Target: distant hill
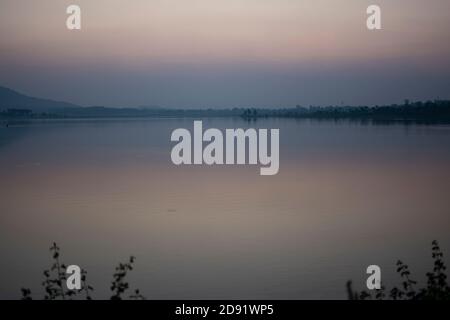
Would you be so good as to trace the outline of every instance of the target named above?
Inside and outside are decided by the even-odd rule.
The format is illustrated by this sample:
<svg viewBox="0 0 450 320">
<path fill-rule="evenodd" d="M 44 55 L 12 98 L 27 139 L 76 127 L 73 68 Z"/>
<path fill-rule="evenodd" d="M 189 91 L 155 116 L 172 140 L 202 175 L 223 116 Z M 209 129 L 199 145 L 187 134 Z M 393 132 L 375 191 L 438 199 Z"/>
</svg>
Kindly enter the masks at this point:
<svg viewBox="0 0 450 320">
<path fill-rule="evenodd" d="M 47 112 L 52 111 L 56 109 L 63 109 L 80 108 L 80 106 L 70 103 L 46 99 L 31 97 L 8 88 L 0 86 L 0 110 L 11 109 L 28 109 L 34 112 Z"/>
<path fill-rule="evenodd" d="M 119 108 L 115 107 L 97 106 L 84 107 L 69 103 L 46 99 L 31 97 L 10 89 L 0 86 L 0 119 L 49 118 L 113 118 L 136 117 L 188 117 L 192 118 L 213 117 L 241 117 L 250 121 L 259 118 L 294 118 L 327 119 L 367 120 L 382 123 L 388 121 L 412 121 L 418 123 L 441 123 L 450 124 L 450 100 L 440 100 L 411 102 L 407 99 L 404 104 L 395 104 L 371 107 L 365 106 L 346 106 L 310 107 L 258 108 L 192 109 L 168 109 L 163 107 L 153 106 L 125 107 Z"/>
</svg>

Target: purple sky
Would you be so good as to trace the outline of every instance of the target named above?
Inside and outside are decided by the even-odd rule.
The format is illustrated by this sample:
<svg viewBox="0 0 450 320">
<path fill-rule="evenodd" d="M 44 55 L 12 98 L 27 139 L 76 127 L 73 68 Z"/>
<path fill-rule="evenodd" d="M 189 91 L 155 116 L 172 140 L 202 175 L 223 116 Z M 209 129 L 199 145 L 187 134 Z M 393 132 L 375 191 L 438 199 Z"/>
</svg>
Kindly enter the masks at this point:
<svg viewBox="0 0 450 320">
<path fill-rule="evenodd" d="M 357 0 L 338 1 L 332 0 L 135 0 L 131 1 L 107 0 L 49 1 L 2 0 L 0 6 L 0 84 L 32 95 L 68 101 L 84 105 L 130 106 L 155 105 L 170 107 L 206 107 L 323 105 L 400 103 L 405 99 L 450 99 L 450 46 L 448 41 L 450 28 L 450 0 L 416 0 L 377 1 Z M 82 12 L 82 31 L 68 31 L 65 25 L 66 7 L 74 3 L 80 5 Z M 375 3 L 382 7 L 382 31 L 369 31 L 366 27 L 366 7 Z"/>
</svg>

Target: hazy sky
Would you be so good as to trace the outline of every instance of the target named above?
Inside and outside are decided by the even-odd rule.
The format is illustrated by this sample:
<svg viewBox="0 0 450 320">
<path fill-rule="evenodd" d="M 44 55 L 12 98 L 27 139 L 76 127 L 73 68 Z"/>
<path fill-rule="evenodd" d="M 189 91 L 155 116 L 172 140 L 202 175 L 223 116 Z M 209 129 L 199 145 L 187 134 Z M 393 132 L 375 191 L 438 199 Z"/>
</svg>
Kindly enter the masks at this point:
<svg viewBox="0 0 450 320">
<path fill-rule="evenodd" d="M 32 95 L 68 101 L 84 105 L 132 106 L 141 105 L 157 105 L 171 107 L 286 106 L 305 105 L 398 103 L 406 99 L 423 99 L 450 98 L 450 0 L 444 0 L 171 0 L 38 0 L 0 0 L 0 84 Z M 82 31 L 66 30 L 66 6 L 77 3 L 82 8 Z M 379 4 L 382 9 L 382 31 L 369 31 L 366 27 L 366 9 L 369 4 Z"/>
</svg>

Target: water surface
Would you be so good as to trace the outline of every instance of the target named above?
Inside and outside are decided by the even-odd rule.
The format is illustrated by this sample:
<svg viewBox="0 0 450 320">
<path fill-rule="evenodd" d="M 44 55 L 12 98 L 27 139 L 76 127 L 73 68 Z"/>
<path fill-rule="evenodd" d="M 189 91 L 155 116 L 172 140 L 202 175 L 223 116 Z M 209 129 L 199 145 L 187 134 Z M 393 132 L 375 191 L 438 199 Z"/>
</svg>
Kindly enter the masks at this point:
<svg viewBox="0 0 450 320">
<path fill-rule="evenodd" d="M 447 257 L 450 252 L 450 166 L 450 126 L 389 124 L 375 125 L 370 123 L 272 119 L 249 122 L 239 119 L 203 119 L 203 126 L 219 128 L 280 128 L 280 172 L 274 176 L 259 176 L 259 166 L 174 166 L 170 160 L 170 134 L 176 127 L 192 128 L 193 119 L 121 119 L 102 120 L 43 121 L 16 123 L 7 128 L 0 128 L 0 298 L 18 298 L 22 287 L 30 287 L 36 297 L 42 296 L 42 272 L 50 263 L 49 246 L 55 240 L 62 248 L 62 259 L 68 264 L 77 264 L 88 270 L 89 282 L 95 287 L 94 298 L 108 298 L 109 284 L 115 265 L 132 254 L 137 257 L 135 269 L 129 279 L 132 288 L 137 287 L 150 299 L 287 299 L 346 298 L 345 282 L 351 278 L 359 290 L 365 285 L 365 268 L 370 264 L 380 264 L 385 285 L 399 283 L 394 264 L 400 259 L 409 264 L 413 275 L 423 282 L 425 273 L 432 268 L 430 244 L 433 239 L 439 240 Z"/>
</svg>

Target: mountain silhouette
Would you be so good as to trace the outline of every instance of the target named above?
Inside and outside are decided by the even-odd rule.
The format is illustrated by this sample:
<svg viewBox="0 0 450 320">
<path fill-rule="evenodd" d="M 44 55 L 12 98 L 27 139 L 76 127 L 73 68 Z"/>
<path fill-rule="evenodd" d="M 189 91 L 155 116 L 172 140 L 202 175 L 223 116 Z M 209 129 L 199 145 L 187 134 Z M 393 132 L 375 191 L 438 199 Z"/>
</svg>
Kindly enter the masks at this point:
<svg viewBox="0 0 450 320">
<path fill-rule="evenodd" d="M 28 109 L 34 112 L 42 112 L 51 111 L 57 109 L 63 109 L 80 108 L 80 106 L 70 103 L 40 98 L 33 97 L 23 94 L 11 89 L 4 87 L 0 86 L 0 109 Z"/>
</svg>

